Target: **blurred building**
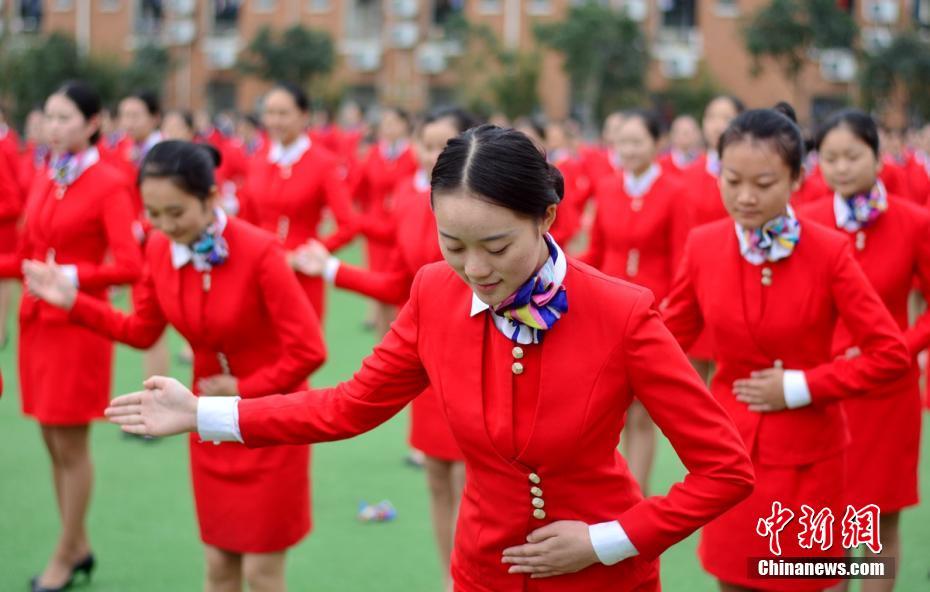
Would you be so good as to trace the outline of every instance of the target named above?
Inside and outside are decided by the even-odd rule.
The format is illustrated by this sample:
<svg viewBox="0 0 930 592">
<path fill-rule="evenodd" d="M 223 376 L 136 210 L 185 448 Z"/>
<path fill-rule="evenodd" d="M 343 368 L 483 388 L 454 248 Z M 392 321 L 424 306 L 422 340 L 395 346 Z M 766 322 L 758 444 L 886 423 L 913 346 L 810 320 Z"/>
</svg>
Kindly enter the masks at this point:
<svg viewBox="0 0 930 592">
<path fill-rule="evenodd" d="M 451 101 L 457 92 L 456 59 L 464 48 L 446 33 L 446 25 L 458 16 L 490 27 L 507 47 L 528 49 L 534 45 L 534 23 L 562 19 L 575 0 L 0 0 L 4 27 L 22 37 L 57 30 L 73 34 L 82 50 L 130 55 L 134 48 L 151 41 L 168 46 L 177 65 L 163 94 L 167 103 L 175 107 L 252 110 L 266 85 L 241 76 L 234 70 L 237 54 L 264 25 L 282 29 L 296 23 L 327 31 L 332 35 L 339 55 L 333 84 L 344 86 L 347 96 L 366 104 L 379 101 L 418 110 L 432 103 Z M 751 60 L 744 47 L 742 31 L 746 17 L 769 0 L 599 0 L 641 22 L 650 44 L 649 89 L 662 90 L 671 82 L 704 76 L 755 106 L 768 105 L 779 99 L 791 100 L 805 119 L 831 108 L 853 91 L 857 68 L 855 57 L 847 51 L 827 51 L 814 56 L 795 84 L 785 79 L 780 70 L 770 64 L 758 78 L 750 74 Z M 914 23 L 930 27 L 930 0 L 837 0 L 861 24 L 863 48 L 874 48 L 890 42 L 894 30 Z M 558 55 L 548 50 L 544 55 L 539 91 L 545 113 L 562 118 L 571 111 L 573 94 Z"/>
</svg>

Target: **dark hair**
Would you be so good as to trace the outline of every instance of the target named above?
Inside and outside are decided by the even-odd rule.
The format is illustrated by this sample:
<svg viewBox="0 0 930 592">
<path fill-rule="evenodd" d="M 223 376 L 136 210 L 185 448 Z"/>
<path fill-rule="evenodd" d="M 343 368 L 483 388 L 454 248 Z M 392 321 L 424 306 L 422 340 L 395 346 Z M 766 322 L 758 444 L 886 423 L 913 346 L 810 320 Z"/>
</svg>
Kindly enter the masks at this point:
<svg viewBox="0 0 930 592">
<path fill-rule="evenodd" d="M 191 112 L 186 110 L 171 110 L 166 113 L 166 116 L 173 114 L 179 116 L 187 127 L 193 132 L 195 132 L 194 121 L 193 116 Z"/>
<path fill-rule="evenodd" d="M 654 141 L 658 141 L 661 137 L 663 131 L 661 122 L 657 113 L 651 110 L 645 109 L 632 109 L 621 112 L 625 120 L 638 119 L 642 121 L 647 131 Z"/>
<path fill-rule="evenodd" d="M 706 105 L 704 111 L 706 112 L 708 106 L 719 99 L 723 99 L 730 102 L 737 114 L 743 113 L 746 109 L 745 105 L 742 100 L 735 96 L 730 94 L 721 94 L 713 97 Z"/>
<path fill-rule="evenodd" d="M 296 105 L 300 112 L 305 113 L 310 112 L 310 100 L 306 92 L 297 85 L 286 81 L 278 81 L 271 90 L 281 90 L 291 95 Z"/>
<path fill-rule="evenodd" d="M 847 129 L 871 149 L 875 156 L 879 155 L 880 142 L 878 128 L 874 119 L 867 113 L 858 109 L 851 108 L 842 110 L 830 116 L 818 131 L 815 140 L 815 146 L 819 150 L 822 143 L 830 131 L 842 127 Z"/>
<path fill-rule="evenodd" d="M 804 159 L 804 141 L 801 131 L 796 122 L 794 109 L 787 103 L 781 102 L 771 109 L 757 109 L 743 112 L 732 121 L 721 136 L 717 147 L 721 159 L 727 146 L 745 139 L 753 139 L 771 142 L 782 159 L 789 168 L 794 179 L 800 176 Z"/>
<path fill-rule="evenodd" d="M 145 178 L 169 179 L 178 189 L 203 201 L 208 198 L 215 184 L 214 170 L 221 162 L 221 155 L 213 146 L 177 140 L 168 140 L 157 144 L 149 150 L 140 168 L 138 179 L 139 186 Z"/>
<path fill-rule="evenodd" d="M 262 126 L 259 117 L 252 113 L 248 113 L 241 118 L 245 121 L 255 129 L 262 129 Z"/>
<path fill-rule="evenodd" d="M 564 181 L 558 169 L 548 163 L 542 150 L 526 135 L 513 129 L 504 129 L 488 123 L 471 129 L 451 140 L 439 156 L 432 172 L 431 189 L 432 200 L 437 194 L 464 189 L 479 198 L 521 214 L 538 218 L 544 217 L 547 208 L 560 202 L 564 193 Z"/>
<path fill-rule="evenodd" d="M 74 104 L 87 121 L 100 114 L 102 107 L 102 102 L 100 97 L 96 90 L 86 83 L 80 80 L 70 80 L 61 85 L 53 94 L 64 96 Z M 99 126 L 89 139 L 90 144 L 93 145 L 99 141 L 100 135 Z"/>
<path fill-rule="evenodd" d="M 525 128 L 529 128 L 541 139 L 545 139 L 545 130 L 541 123 L 536 118 L 529 116 L 520 116 L 513 121 L 512 126 L 514 129 Z"/>
<path fill-rule="evenodd" d="M 408 129 L 408 131 L 411 126 L 412 122 L 410 114 L 405 110 L 401 108 L 397 107 L 384 107 L 382 111 L 382 117 L 388 113 L 393 113 L 402 120 Z"/>
<path fill-rule="evenodd" d="M 124 99 L 136 99 L 140 101 L 144 104 L 147 111 L 151 116 L 156 117 L 161 116 L 161 105 L 159 97 L 155 92 L 148 90 L 137 90 L 124 97 Z"/>
<path fill-rule="evenodd" d="M 478 121 L 475 117 L 466 111 L 458 107 L 442 107 L 427 114 L 423 119 L 421 129 L 427 125 L 443 120 L 450 119 L 459 134 L 477 125 Z"/>
</svg>

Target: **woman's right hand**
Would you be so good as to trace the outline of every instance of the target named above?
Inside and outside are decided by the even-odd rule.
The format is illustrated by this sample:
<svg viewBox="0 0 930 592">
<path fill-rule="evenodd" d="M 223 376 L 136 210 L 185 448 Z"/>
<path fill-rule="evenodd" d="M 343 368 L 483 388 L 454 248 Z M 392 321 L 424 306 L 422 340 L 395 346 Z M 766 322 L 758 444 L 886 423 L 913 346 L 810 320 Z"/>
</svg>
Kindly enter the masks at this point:
<svg viewBox="0 0 930 592">
<path fill-rule="evenodd" d="M 22 264 L 22 270 L 27 290 L 33 295 L 55 306 L 68 310 L 72 308 L 76 299 L 78 290 L 73 281 L 53 259 L 49 258 L 46 262 L 35 260 L 25 260 Z"/>
<path fill-rule="evenodd" d="M 112 400 L 105 413 L 111 422 L 120 425 L 123 431 L 134 434 L 146 436 L 168 436 L 197 430 L 197 398 L 176 379 L 158 376 L 153 376 L 144 382 L 145 390 L 121 396 Z"/>
</svg>

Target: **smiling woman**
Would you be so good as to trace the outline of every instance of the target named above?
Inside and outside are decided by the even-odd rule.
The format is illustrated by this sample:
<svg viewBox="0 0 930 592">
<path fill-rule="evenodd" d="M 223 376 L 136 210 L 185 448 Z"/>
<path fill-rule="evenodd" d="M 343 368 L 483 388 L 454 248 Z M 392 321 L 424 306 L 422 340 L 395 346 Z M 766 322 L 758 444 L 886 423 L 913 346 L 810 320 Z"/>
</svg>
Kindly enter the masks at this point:
<svg viewBox="0 0 930 592">
<path fill-rule="evenodd" d="M 178 382 L 158 377 L 146 381 L 146 390 L 115 399 L 108 415 L 130 433 L 165 435 L 197 430 L 204 439 L 241 441 L 250 447 L 328 441 L 353 437 L 386 421 L 430 385 L 442 406 L 467 465 L 465 490 L 456 531 L 451 571 L 456 590 L 467 592 L 536 591 L 658 591 L 658 555 L 750 493 L 753 479 L 748 457 L 727 414 L 715 403 L 652 307 L 653 298 L 647 290 L 610 277 L 568 258 L 547 233 L 561 195 L 561 180 L 534 144 L 519 132 L 482 125 L 449 142 L 433 169 L 433 201 L 446 263 L 428 264 L 416 275 L 409 299 L 392 328 L 352 379 L 332 388 L 258 399 L 197 399 Z M 644 498 L 616 447 L 632 398 L 639 398 L 674 446 L 690 474 L 663 496 Z"/>
</svg>

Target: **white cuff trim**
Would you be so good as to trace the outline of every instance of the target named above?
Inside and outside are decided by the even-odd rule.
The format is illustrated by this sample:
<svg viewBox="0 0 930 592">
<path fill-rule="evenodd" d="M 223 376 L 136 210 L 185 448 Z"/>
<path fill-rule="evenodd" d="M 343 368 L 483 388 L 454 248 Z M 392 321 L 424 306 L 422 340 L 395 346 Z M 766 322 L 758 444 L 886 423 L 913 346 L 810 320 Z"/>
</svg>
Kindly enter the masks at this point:
<svg viewBox="0 0 930 592">
<path fill-rule="evenodd" d="M 806 406 L 812 403 L 812 398 L 809 390 L 804 372 L 797 370 L 785 370 L 783 382 L 784 395 L 786 404 L 789 409 L 794 409 Z"/>
<path fill-rule="evenodd" d="M 197 429 L 201 439 L 205 441 L 222 442 L 243 442 L 239 428 L 238 405 L 240 397 L 199 397 L 197 408 Z"/>
<path fill-rule="evenodd" d="M 326 282 L 331 284 L 334 283 L 335 279 L 341 264 L 340 260 L 335 257 L 329 257 L 325 264 L 322 276 Z"/>
<path fill-rule="evenodd" d="M 67 276 L 72 285 L 76 287 L 79 287 L 78 273 L 77 266 L 72 264 L 68 264 L 66 265 L 59 265 L 59 268 L 65 276 Z"/>
<path fill-rule="evenodd" d="M 589 535 L 595 552 L 599 560 L 605 565 L 613 565 L 625 559 L 638 555 L 638 551 L 633 545 L 618 521 L 613 521 L 589 525 Z"/>
</svg>

